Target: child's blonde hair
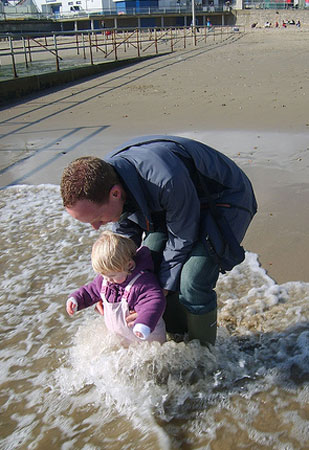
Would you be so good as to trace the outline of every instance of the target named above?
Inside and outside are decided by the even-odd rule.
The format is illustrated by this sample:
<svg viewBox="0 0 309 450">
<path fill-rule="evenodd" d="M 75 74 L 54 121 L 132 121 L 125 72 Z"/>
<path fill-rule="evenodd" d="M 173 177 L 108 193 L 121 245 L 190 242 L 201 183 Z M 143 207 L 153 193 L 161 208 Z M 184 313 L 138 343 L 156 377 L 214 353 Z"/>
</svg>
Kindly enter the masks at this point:
<svg viewBox="0 0 309 450">
<path fill-rule="evenodd" d="M 128 270 L 128 263 L 135 257 L 137 248 L 134 242 L 129 238 L 112 232 L 108 230 L 104 230 L 92 248 L 92 252 L 91 256 L 92 262 L 92 266 L 95 272 L 103 275 L 112 272 L 120 272 Z"/>
</svg>

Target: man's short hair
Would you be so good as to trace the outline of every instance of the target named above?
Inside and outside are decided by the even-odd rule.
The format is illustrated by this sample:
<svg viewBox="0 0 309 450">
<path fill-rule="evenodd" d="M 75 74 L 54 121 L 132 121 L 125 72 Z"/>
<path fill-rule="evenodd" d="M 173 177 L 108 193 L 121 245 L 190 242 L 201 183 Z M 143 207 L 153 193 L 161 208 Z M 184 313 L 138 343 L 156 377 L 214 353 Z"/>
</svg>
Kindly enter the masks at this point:
<svg viewBox="0 0 309 450">
<path fill-rule="evenodd" d="M 89 156 L 79 158 L 70 163 L 64 170 L 61 181 L 61 194 L 64 207 L 72 207 L 80 200 L 89 200 L 101 204 L 108 201 L 109 193 L 111 189 L 115 184 L 119 184 L 119 179 L 113 167 L 108 163 L 98 158 Z"/>
</svg>

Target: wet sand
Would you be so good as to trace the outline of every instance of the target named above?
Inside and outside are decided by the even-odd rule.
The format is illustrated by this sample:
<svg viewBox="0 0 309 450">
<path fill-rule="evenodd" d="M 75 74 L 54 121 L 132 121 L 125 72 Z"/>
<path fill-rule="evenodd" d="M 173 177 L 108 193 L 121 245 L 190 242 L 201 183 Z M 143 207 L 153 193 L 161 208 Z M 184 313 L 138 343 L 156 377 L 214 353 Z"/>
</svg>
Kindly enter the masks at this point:
<svg viewBox="0 0 309 450">
<path fill-rule="evenodd" d="M 309 243 L 307 228 L 309 221 L 308 197 L 309 193 L 309 110 L 308 106 L 309 86 L 309 30 L 289 27 L 288 29 L 270 30 L 256 29 L 225 42 L 201 44 L 199 48 L 192 47 L 127 68 L 59 89 L 50 90 L 6 107 L 1 112 L 1 186 L 12 184 L 24 184 L 59 183 L 63 167 L 78 156 L 89 154 L 102 156 L 114 147 L 133 136 L 158 133 L 184 135 L 204 141 L 234 159 L 245 171 L 253 182 L 260 208 L 244 241 L 246 249 L 258 254 L 262 265 L 278 283 L 297 280 L 309 282 L 309 266 L 307 262 Z"/>
</svg>

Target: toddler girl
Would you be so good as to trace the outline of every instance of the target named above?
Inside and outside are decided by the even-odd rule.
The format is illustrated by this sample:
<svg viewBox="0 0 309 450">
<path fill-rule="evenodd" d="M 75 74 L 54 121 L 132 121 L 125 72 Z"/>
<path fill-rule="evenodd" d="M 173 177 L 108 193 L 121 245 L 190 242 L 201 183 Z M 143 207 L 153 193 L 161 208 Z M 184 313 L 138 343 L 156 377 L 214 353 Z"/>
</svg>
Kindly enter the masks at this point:
<svg viewBox="0 0 309 450">
<path fill-rule="evenodd" d="M 150 250 L 146 247 L 141 247 L 137 250 L 135 243 L 130 238 L 105 230 L 93 245 L 91 258 L 94 271 L 98 274 L 93 281 L 72 293 L 67 301 L 66 308 L 69 315 L 73 315 L 75 311 L 79 311 L 96 303 L 96 308 L 100 314 L 104 315 L 105 323 L 109 330 L 118 334 L 131 342 L 142 340 L 165 342 L 166 338 L 165 324 L 162 317 L 166 304 L 165 296 L 153 272 L 153 265 Z M 128 326 L 125 318 L 134 310 L 137 314 L 137 319 Z"/>
</svg>

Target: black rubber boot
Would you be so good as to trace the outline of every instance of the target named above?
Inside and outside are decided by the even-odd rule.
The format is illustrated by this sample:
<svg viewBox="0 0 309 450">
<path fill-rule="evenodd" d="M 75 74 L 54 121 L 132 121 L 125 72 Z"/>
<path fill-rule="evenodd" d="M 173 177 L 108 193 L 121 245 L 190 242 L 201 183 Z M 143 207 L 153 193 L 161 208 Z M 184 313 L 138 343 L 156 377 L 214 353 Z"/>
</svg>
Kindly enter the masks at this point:
<svg viewBox="0 0 309 450">
<path fill-rule="evenodd" d="M 188 331 L 186 311 L 184 307 L 180 304 L 179 299 L 178 293 L 172 293 L 167 295 L 166 300 L 167 300 L 167 304 L 165 312 L 163 316 L 166 325 L 166 329 L 168 333 L 184 335 Z"/>
<path fill-rule="evenodd" d="M 188 331 L 189 340 L 198 339 L 202 345 L 214 345 L 216 340 L 217 330 L 217 309 L 216 309 L 208 313 L 200 315 L 189 313 L 191 312 L 186 311 Z"/>
</svg>

